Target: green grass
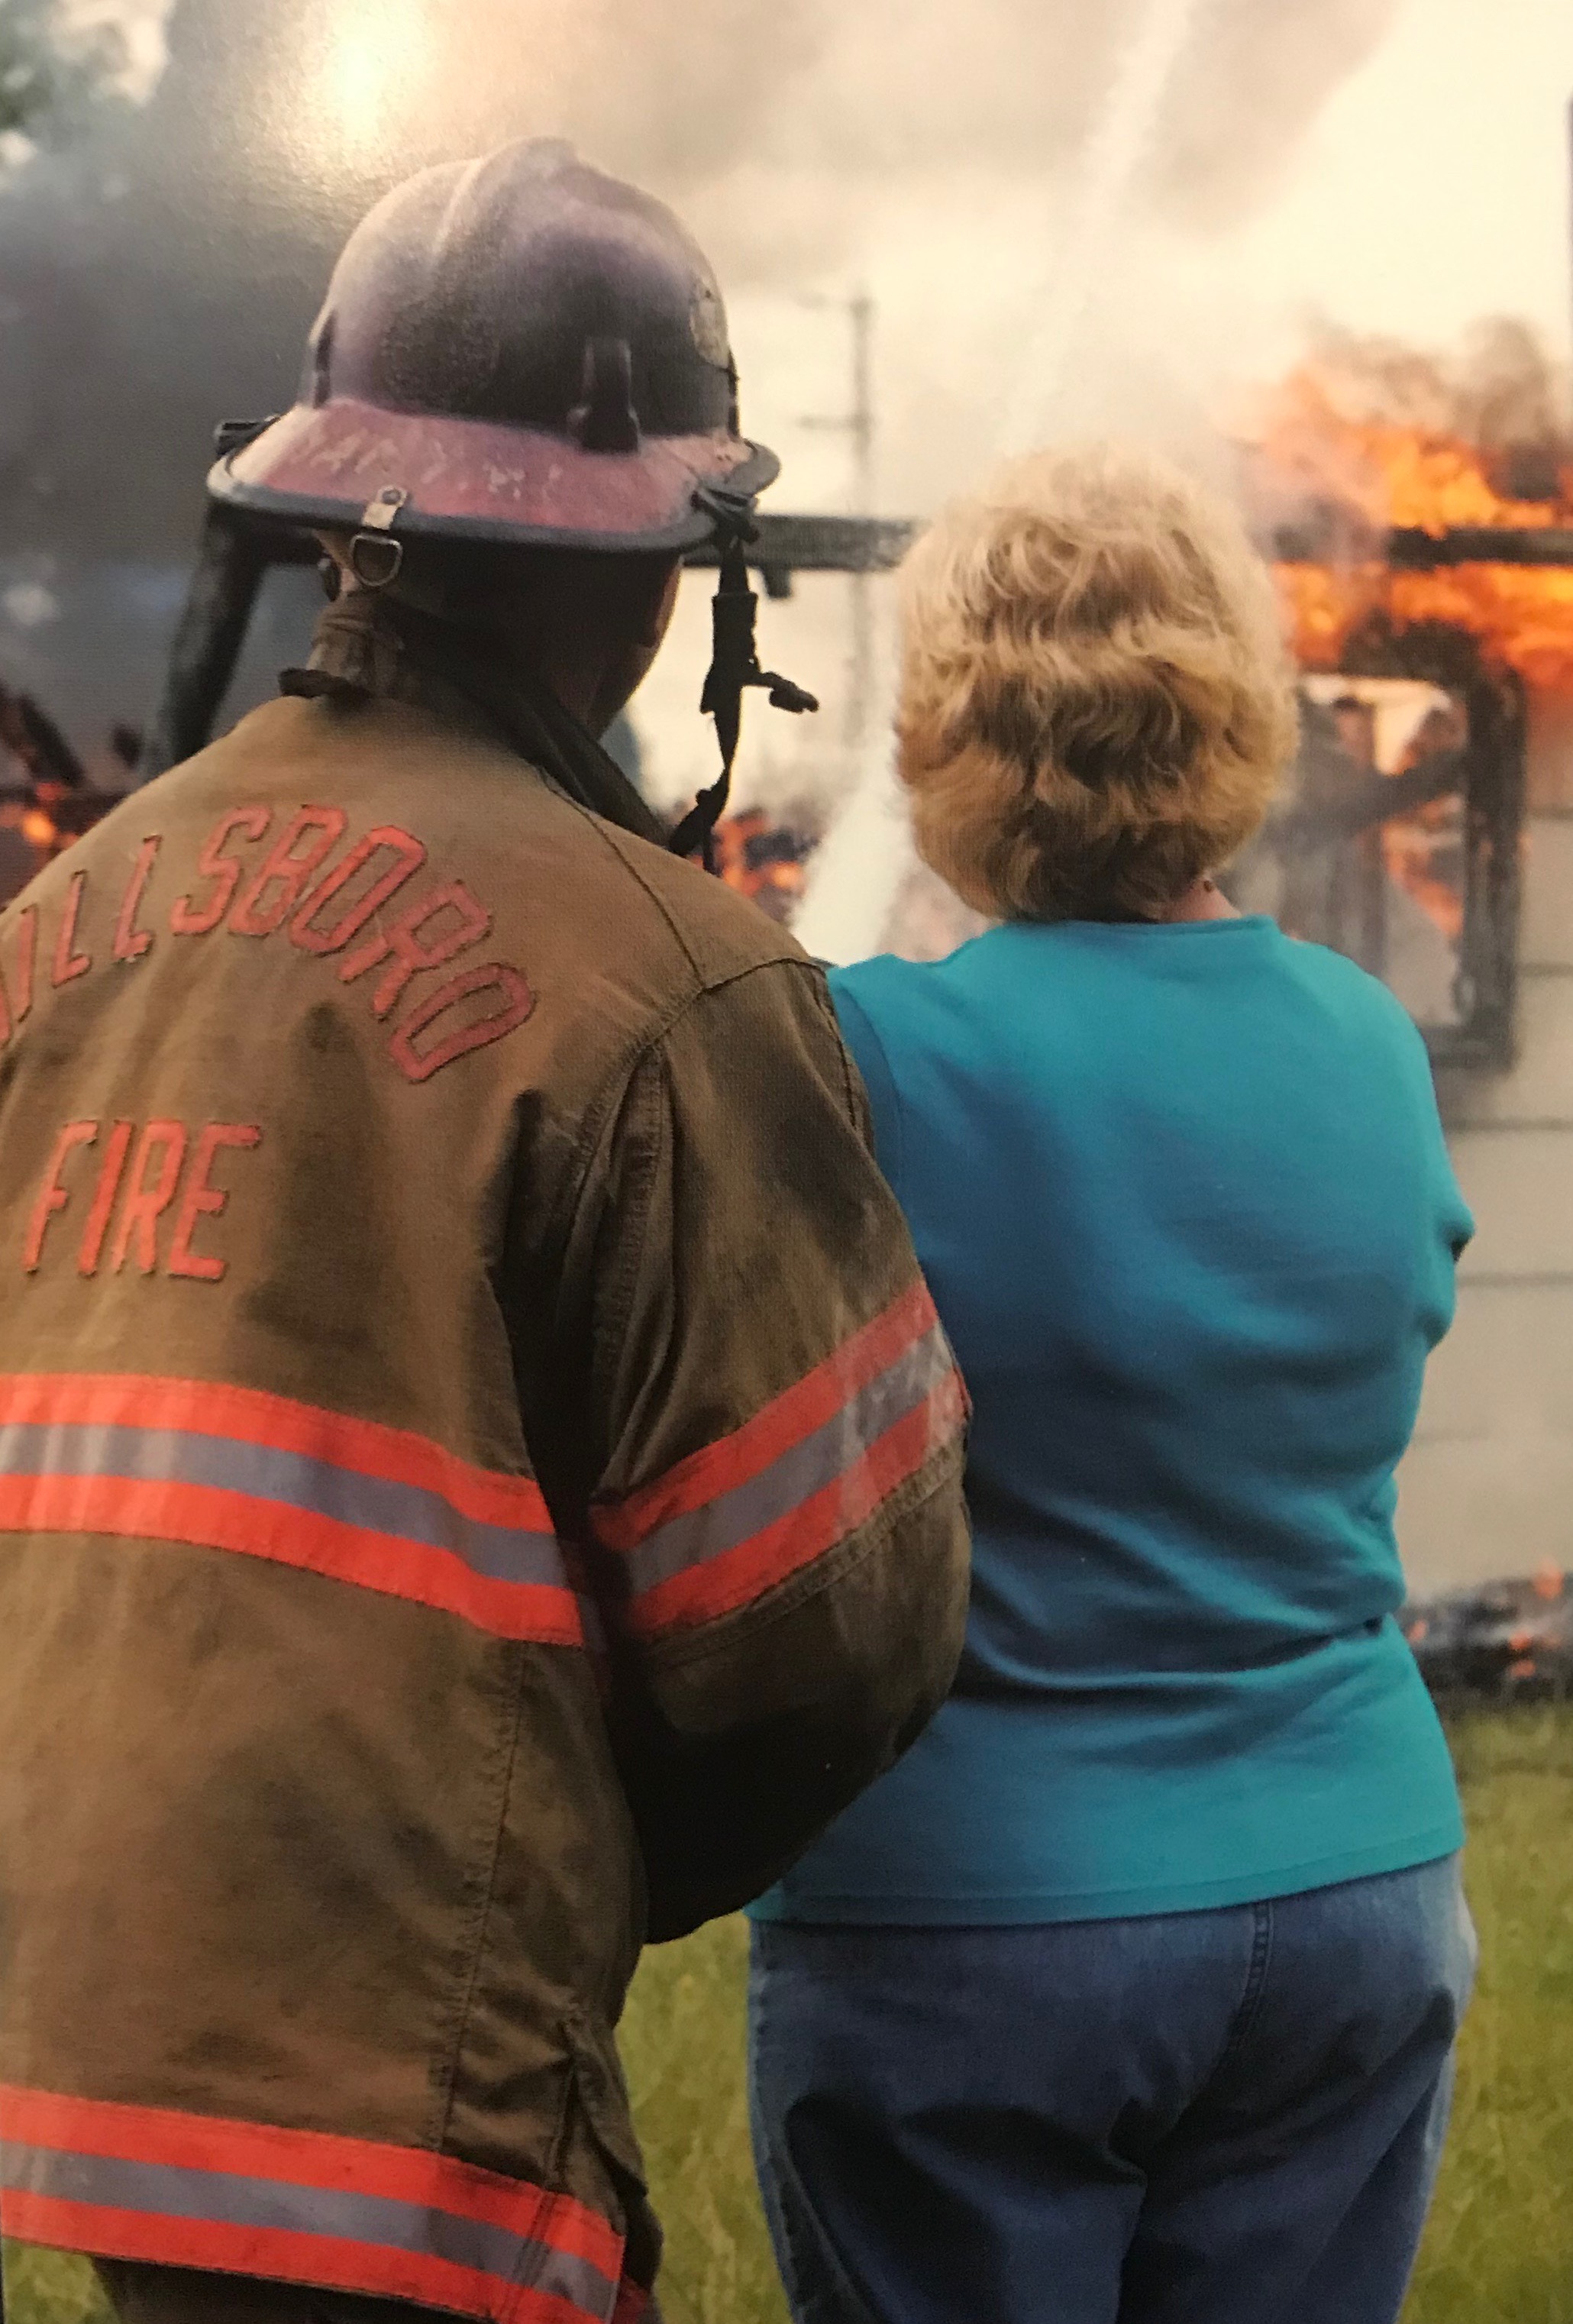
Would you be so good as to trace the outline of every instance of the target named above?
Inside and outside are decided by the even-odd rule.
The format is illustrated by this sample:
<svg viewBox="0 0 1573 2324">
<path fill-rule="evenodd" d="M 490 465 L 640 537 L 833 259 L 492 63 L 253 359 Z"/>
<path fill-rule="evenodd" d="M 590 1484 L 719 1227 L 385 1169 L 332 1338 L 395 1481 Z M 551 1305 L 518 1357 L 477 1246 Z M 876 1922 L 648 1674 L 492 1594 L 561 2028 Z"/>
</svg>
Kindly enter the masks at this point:
<svg viewBox="0 0 1573 2324">
<path fill-rule="evenodd" d="M 1478 1984 L 1461 2038 L 1459 2079 L 1449 2142 L 1404 2324 L 1573 2324 L 1573 1706 L 1473 1715 L 1452 1723 L 1451 1734 L 1471 1831 L 1465 1877 L 1482 1949 Z"/>
<path fill-rule="evenodd" d="M 1452 1737 L 1470 1821 L 1467 1885 L 1483 1949 L 1479 1985 L 1464 2033 L 1452 2135 L 1404 2324 L 1573 2324 L 1573 1707 L 1472 1714 L 1453 1722 Z M 786 2324 L 753 2185 L 744 2092 L 742 1999 L 747 1932 L 735 1920 L 646 1955 L 631 1998 L 622 2043 L 655 2195 L 669 2236 L 662 2292 L 667 2324 Z M 93 2282 L 83 2264 L 16 2246 L 7 2255 L 10 2324 L 88 2324 Z"/>
<path fill-rule="evenodd" d="M 635 1979 L 622 2035 L 622 2050 L 655 2200 L 667 2231 L 667 2252 L 660 2289 L 665 2324 L 786 2324 L 787 2314 L 760 2211 L 752 2168 L 746 2094 L 744 2002 L 748 1943 L 747 1924 L 736 1919 L 711 1925 L 686 1941 L 647 1951 Z"/>
</svg>

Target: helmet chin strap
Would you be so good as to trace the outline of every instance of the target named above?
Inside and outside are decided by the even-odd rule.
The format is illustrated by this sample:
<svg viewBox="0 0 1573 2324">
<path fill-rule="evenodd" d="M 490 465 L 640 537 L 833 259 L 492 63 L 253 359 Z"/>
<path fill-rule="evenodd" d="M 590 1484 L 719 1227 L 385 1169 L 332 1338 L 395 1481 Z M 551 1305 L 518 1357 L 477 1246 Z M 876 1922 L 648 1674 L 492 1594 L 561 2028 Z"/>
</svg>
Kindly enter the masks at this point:
<svg viewBox="0 0 1573 2324">
<path fill-rule="evenodd" d="M 720 575 L 713 605 L 713 655 L 700 700 L 701 714 L 713 715 L 722 769 L 717 782 L 702 790 L 670 837 L 669 851 L 685 857 L 698 852 L 706 871 L 715 872 L 714 828 L 726 806 L 741 731 L 742 696 L 747 687 L 764 687 L 771 706 L 796 714 L 818 710 L 818 699 L 786 678 L 759 667 L 756 641 L 757 595 L 750 586 L 745 544 L 758 537 L 750 521 L 752 504 L 746 497 L 718 487 L 704 487 L 695 498 L 714 518 L 720 551 Z"/>
</svg>

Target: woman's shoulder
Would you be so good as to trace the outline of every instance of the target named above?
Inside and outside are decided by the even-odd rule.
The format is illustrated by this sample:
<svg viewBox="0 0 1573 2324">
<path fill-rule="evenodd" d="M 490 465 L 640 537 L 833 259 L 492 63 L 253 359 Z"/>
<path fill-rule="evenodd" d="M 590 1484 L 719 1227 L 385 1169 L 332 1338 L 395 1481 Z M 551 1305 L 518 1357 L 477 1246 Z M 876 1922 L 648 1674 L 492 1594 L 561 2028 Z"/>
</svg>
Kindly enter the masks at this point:
<svg viewBox="0 0 1573 2324">
<path fill-rule="evenodd" d="M 830 968 L 827 977 L 831 995 L 844 1028 L 864 1022 L 878 1030 L 888 1029 L 922 1007 L 925 987 L 936 964 L 913 962 L 895 954 L 879 954 L 845 966 Z"/>
<path fill-rule="evenodd" d="M 939 959 L 915 960 L 895 954 L 880 954 L 848 965 L 829 967 L 828 982 L 838 1005 L 847 996 L 870 1015 L 921 1008 L 927 1000 L 963 988 L 998 964 L 1002 930 L 992 927 Z"/>
<path fill-rule="evenodd" d="M 1283 970 L 1323 1008 L 1334 1012 L 1348 1030 L 1397 1049 L 1412 1059 L 1425 1060 L 1425 1044 L 1412 1017 L 1388 985 L 1348 956 L 1319 944 L 1285 937 L 1277 950 Z"/>
</svg>

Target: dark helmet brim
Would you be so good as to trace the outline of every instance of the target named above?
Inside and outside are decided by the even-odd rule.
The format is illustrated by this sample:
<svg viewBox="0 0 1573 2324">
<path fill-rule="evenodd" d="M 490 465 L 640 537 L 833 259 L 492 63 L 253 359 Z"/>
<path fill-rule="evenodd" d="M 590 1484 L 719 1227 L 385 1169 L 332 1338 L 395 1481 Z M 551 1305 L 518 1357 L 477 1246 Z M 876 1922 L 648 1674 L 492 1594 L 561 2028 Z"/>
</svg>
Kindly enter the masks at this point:
<svg viewBox="0 0 1573 2324">
<path fill-rule="evenodd" d="M 393 410 L 347 396 L 316 406 L 299 404 L 210 470 L 207 488 L 216 500 L 263 517 L 311 529 L 355 529 L 371 503 L 394 488 L 406 495 L 396 520 L 399 535 L 626 552 L 680 551 L 704 544 L 714 532 L 714 519 L 695 498 L 703 487 L 722 486 L 746 503 L 775 480 L 780 464 L 768 448 L 724 431 L 692 436 L 645 435 L 632 452 L 588 451 L 569 437 L 544 430 L 430 413 Z"/>
</svg>

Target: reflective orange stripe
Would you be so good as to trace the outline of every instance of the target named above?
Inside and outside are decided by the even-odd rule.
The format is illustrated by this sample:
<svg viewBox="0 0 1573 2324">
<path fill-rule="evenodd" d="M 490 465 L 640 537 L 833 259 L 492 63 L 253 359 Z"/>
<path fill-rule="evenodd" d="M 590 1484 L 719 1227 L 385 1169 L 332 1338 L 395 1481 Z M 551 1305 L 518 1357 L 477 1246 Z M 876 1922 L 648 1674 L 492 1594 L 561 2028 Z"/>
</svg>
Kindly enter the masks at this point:
<svg viewBox="0 0 1573 2324">
<path fill-rule="evenodd" d="M 427 2151 L 224 2118 L 8 2088 L 0 2089 L 0 2225 L 6 2235 L 89 2254 L 214 2269 L 419 2301 L 498 2324 L 605 2324 L 627 2313 L 621 2236 L 601 2215 L 574 2200 Z"/>
<path fill-rule="evenodd" d="M 544 1500 L 534 1480 L 477 1468 L 420 1436 L 246 1388 L 137 1376 L 20 1375 L 0 1378 L 0 1533 L 69 1531 L 180 1543 L 262 1557 L 450 1612 L 497 1636 L 583 1646 L 584 1624 Z"/>
<path fill-rule="evenodd" d="M 594 1514 L 597 1536 L 621 1554 L 631 1628 L 644 1636 L 712 1618 L 747 1604 L 850 1536 L 905 1481 L 960 1435 L 968 1412 L 965 1391 L 925 1287 L 919 1283 L 833 1355 L 731 1435 L 692 1455 L 654 1485 Z"/>
</svg>

